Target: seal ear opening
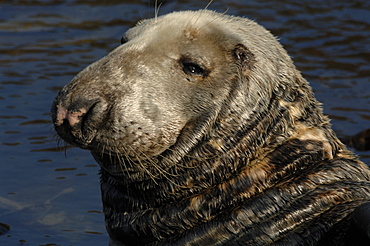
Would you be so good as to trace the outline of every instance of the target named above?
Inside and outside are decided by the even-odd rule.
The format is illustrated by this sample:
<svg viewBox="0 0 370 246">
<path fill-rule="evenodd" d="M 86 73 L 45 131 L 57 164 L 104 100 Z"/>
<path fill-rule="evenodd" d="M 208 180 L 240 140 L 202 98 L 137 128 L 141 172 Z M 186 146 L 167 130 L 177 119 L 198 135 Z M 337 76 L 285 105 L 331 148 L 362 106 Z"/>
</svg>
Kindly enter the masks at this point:
<svg viewBox="0 0 370 246">
<path fill-rule="evenodd" d="M 250 70 L 252 70 L 253 66 L 256 61 L 255 59 L 255 55 L 246 47 L 242 44 L 237 44 L 234 49 L 233 52 L 234 57 L 239 61 L 242 67 L 243 71 Z"/>
</svg>

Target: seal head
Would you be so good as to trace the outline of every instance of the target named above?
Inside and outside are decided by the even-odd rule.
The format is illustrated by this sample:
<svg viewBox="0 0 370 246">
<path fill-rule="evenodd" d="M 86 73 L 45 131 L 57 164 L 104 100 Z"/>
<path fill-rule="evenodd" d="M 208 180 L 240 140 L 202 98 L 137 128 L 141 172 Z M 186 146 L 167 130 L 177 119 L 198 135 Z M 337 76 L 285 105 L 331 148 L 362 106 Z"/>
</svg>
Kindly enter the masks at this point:
<svg viewBox="0 0 370 246">
<path fill-rule="evenodd" d="M 331 129 L 328 118 L 324 116 L 320 105 L 314 97 L 311 89 L 279 42 L 265 29 L 251 20 L 203 10 L 194 12 L 177 12 L 141 22 L 124 35 L 122 45 L 78 74 L 57 96 L 52 109 L 53 121 L 57 132 L 66 142 L 90 150 L 101 167 L 101 190 L 107 229 L 113 241 L 129 245 L 205 245 L 252 244 L 312 245 L 321 242 L 339 242 L 345 238 L 351 213 L 358 206 L 370 200 L 370 171 L 337 138 Z"/>
</svg>

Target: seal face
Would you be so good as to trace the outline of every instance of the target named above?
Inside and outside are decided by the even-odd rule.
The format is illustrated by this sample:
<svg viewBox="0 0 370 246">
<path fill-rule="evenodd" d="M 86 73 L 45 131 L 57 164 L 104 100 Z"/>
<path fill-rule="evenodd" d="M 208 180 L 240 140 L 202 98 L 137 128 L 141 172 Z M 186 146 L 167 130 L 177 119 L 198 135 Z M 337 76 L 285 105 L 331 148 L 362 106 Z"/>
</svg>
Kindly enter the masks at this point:
<svg viewBox="0 0 370 246">
<path fill-rule="evenodd" d="M 351 214 L 357 207 L 370 200 L 370 172 L 366 165 L 361 162 L 338 140 L 306 80 L 301 75 L 284 49 L 267 30 L 250 20 L 203 10 L 194 12 L 177 12 L 141 22 L 122 37 L 123 44 L 79 73 L 57 96 L 52 107 L 52 115 L 55 128 L 60 137 L 69 143 L 90 150 L 101 167 L 101 187 L 106 226 L 113 244 L 134 245 L 264 245 L 268 244 L 289 245 L 339 244 L 345 241 Z"/>
</svg>

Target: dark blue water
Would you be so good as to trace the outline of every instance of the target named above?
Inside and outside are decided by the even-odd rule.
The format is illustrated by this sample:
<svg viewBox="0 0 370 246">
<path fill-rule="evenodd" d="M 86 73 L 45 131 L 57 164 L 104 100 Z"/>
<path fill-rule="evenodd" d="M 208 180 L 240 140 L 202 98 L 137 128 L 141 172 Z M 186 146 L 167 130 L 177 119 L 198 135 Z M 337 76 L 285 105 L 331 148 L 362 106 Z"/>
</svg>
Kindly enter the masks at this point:
<svg viewBox="0 0 370 246">
<path fill-rule="evenodd" d="M 50 106 L 58 90 L 73 78 L 76 73 L 92 62 L 103 56 L 118 45 L 122 34 L 138 20 L 154 16 L 154 5 L 148 1 L 130 1 L 36 0 L 14 0 L 0 3 L 0 197 L 0 222 L 11 225 L 11 229 L 7 234 L 0 236 L 0 245 L 107 245 L 107 240 L 101 206 L 98 176 L 98 167 L 88 152 L 75 148 L 59 149 L 50 120 Z M 257 21 L 278 36 L 306 78 L 310 81 L 318 99 L 324 104 L 324 110 L 332 119 L 333 127 L 339 136 L 347 136 L 370 127 L 370 1 L 333 1 L 329 0 L 283 1 L 233 1 L 219 0 L 211 4 L 210 9 L 248 17 Z M 207 1 L 165 1 L 160 8 L 160 14 L 181 10 L 205 8 Z M 370 152 L 357 152 L 365 162 L 370 163 Z"/>
</svg>

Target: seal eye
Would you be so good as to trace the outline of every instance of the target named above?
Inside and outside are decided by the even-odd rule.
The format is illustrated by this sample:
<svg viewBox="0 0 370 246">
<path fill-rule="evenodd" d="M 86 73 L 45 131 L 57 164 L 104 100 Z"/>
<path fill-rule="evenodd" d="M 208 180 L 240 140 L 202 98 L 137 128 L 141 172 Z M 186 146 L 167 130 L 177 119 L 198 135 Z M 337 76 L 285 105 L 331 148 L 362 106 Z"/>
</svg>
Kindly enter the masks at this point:
<svg viewBox="0 0 370 246">
<path fill-rule="evenodd" d="M 183 62 L 183 70 L 186 74 L 191 75 L 201 76 L 205 76 L 206 74 L 205 70 L 198 65 L 198 64 L 190 62 Z"/>
<path fill-rule="evenodd" d="M 128 38 L 124 35 L 123 35 L 120 41 L 121 45 L 127 42 L 128 42 Z"/>
</svg>

